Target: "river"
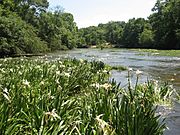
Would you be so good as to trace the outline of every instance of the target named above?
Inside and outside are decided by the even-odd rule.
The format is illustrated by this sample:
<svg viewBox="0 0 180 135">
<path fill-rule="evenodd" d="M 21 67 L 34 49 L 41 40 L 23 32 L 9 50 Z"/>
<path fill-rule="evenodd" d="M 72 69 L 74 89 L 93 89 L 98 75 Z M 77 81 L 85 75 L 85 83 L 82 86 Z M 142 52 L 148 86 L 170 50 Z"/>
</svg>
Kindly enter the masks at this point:
<svg viewBox="0 0 180 135">
<path fill-rule="evenodd" d="M 126 49 L 102 49 L 104 50 L 96 49 L 75 49 L 77 50 L 66 51 L 62 51 L 51 54 L 50 53 L 47 57 L 53 59 L 61 57 L 70 58 L 85 59 L 90 61 L 95 60 L 101 61 L 112 66 L 116 66 L 120 65 L 128 67 L 133 69 L 134 73 L 132 73 L 131 80 L 133 84 L 136 80 L 136 78 L 135 71 L 138 70 L 143 71 L 143 73 L 140 78 L 139 83 L 147 82 L 147 80 L 154 79 L 163 82 L 167 81 L 174 86 L 174 87 L 180 94 L 180 57 L 162 56 L 160 56 L 154 53 L 142 52 Z M 169 129 L 164 132 L 164 135 L 180 135 L 180 104 L 176 102 L 174 102 L 174 106 L 172 110 L 167 109 L 163 108 L 161 110 L 164 114 L 166 118 L 166 122 Z M 112 72 L 112 77 L 110 78 L 114 78 L 118 83 L 121 83 L 121 87 L 126 87 L 127 85 L 127 71 L 122 71 L 122 72 L 114 70 Z"/>
</svg>

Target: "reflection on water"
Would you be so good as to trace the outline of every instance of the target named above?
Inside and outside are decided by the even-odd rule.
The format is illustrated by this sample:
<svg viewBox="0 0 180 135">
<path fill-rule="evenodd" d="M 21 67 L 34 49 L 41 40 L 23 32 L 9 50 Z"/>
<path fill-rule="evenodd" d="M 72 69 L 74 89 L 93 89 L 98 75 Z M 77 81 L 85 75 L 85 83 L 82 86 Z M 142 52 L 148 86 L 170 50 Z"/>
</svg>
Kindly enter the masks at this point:
<svg viewBox="0 0 180 135">
<path fill-rule="evenodd" d="M 118 65 L 122 65 L 131 68 L 133 68 L 134 72 L 138 69 L 144 72 L 140 79 L 139 82 L 143 82 L 148 80 L 149 79 L 155 79 L 163 81 L 169 81 L 169 83 L 174 85 L 174 86 L 178 91 L 180 94 L 180 57 L 161 56 L 151 55 L 148 53 L 143 53 L 143 55 L 139 55 L 139 52 L 137 52 L 125 49 L 106 49 L 102 50 L 98 49 L 76 49 L 78 50 L 74 50 L 62 52 L 63 51 L 52 54 L 48 54 L 52 57 L 50 58 L 53 59 L 59 57 L 63 57 L 68 58 L 66 57 L 81 59 L 85 59 L 90 61 L 94 60 L 98 60 L 102 61 L 107 64 L 114 66 Z M 166 122 L 170 130 L 166 130 L 164 134 L 167 135 L 180 135 L 180 104 L 179 104 L 175 102 L 175 106 L 173 110 L 174 111 L 168 112 L 167 109 L 163 109 L 166 113 Z M 113 69 L 112 74 L 112 78 L 114 78 L 117 82 L 121 82 L 121 87 L 126 87 L 127 83 L 127 71 L 120 72 L 118 71 L 114 71 Z M 132 73 L 131 78 L 132 83 L 136 84 L 135 83 L 136 78 L 135 73 Z"/>
</svg>

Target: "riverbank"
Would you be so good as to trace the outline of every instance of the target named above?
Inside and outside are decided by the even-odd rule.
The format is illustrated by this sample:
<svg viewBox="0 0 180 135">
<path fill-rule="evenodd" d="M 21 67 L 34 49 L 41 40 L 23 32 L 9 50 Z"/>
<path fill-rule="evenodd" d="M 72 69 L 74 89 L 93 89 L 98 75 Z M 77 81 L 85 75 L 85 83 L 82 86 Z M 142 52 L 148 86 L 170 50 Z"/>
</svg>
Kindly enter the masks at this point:
<svg viewBox="0 0 180 135">
<path fill-rule="evenodd" d="M 180 57 L 180 50 L 164 50 L 150 49 L 129 49 L 131 50 L 140 52 L 140 54 L 141 56 L 141 53 L 146 52 L 150 54 L 151 55 L 156 55 L 159 56 L 157 55 L 162 56 L 173 56 Z"/>
<path fill-rule="evenodd" d="M 131 85 L 129 79 L 129 87 L 126 89 L 119 87 L 119 85 L 113 81 L 109 81 L 109 69 L 101 62 L 95 61 L 89 62 L 85 60 L 67 59 L 62 60 L 60 59 L 49 60 L 42 57 L 37 59 L 4 59 L 0 60 L 0 78 L 1 85 L 0 87 L 1 93 L 0 112 L 2 112 L 0 116 L 0 133 L 3 134 L 59 134 L 59 133 L 74 134 L 78 133 L 85 134 L 93 134 L 94 132 L 98 134 L 137 134 L 142 135 L 151 133 L 162 134 L 165 128 L 165 123 L 161 121 L 160 116 L 156 111 L 155 105 L 160 104 L 167 105 L 171 104 L 172 88 L 168 86 L 160 84 L 154 81 L 150 81 L 145 84 L 139 84 L 138 80 L 142 72 L 138 71 L 136 72 L 137 82 L 135 86 Z M 134 73 L 130 68 L 128 72 L 128 78 Z"/>
<path fill-rule="evenodd" d="M 112 45 L 107 44 L 103 45 L 98 45 L 86 46 L 79 48 L 73 48 L 76 49 L 101 49 L 99 50 L 108 49 L 114 49 L 112 50 L 116 49 L 119 50 L 126 49 L 137 52 L 140 52 L 136 55 L 144 55 L 144 53 L 148 53 L 149 55 L 158 56 L 169 56 L 180 57 L 180 50 L 165 50 L 149 49 L 143 49 L 137 48 L 139 49 L 124 48 L 120 48 L 118 47 L 117 49 L 116 45 Z M 46 52 L 48 53 L 38 53 L 32 54 L 28 53 L 26 54 L 17 54 L 4 56 L 0 56 L 0 58 L 11 57 L 28 57 L 39 56 L 43 56 L 51 52 Z M 52 52 L 51 53 L 61 52 L 60 51 L 64 52 L 65 51 L 70 51 L 74 49 L 69 50 L 67 49 L 63 49 L 65 50 L 61 50 Z"/>
<path fill-rule="evenodd" d="M 150 54 L 150 55 L 169 56 L 175 56 L 180 57 L 180 50 L 163 50 L 155 49 L 151 49 L 137 48 L 138 49 L 130 48 L 124 48 L 122 44 L 122 46 L 120 45 L 115 45 L 107 43 L 106 44 L 98 45 L 92 45 L 87 47 L 87 46 L 83 48 L 89 49 L 87 48 L 96 49 L 98 48 L 102 50 L 103 49 L 128 49 L 134 51 L 138 51 L 139 53 L 139 55 L 143 55 L 143 52 L 146 52 Z"/>
</svg>

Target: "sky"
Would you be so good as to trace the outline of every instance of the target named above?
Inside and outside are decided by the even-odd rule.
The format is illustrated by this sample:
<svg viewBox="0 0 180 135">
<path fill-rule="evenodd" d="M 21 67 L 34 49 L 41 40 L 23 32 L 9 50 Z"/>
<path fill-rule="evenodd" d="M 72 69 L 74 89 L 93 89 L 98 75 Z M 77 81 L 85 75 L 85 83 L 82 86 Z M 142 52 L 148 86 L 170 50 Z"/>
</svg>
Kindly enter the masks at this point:
<svg viewBox="0 0 180 135">
<path fill-rule="evenodd" d="M 96 26 L 100 23 L 106 23 L 110 21 L 126 21 L 126 22 L 130 19 L 134 17 L 136 18 L 141 17 L 146 18 L 152 13 L 151 9 L 152 9 L 156 2 L 156 0 L 48 0 L 50 5 L 50 8 L 57 6 L 59 6 L 63 7 L 65 12 L 68 12 L 73 14 L 75 22 L 76 22 L 79 28 L 91 26 Z"/>
</svg>

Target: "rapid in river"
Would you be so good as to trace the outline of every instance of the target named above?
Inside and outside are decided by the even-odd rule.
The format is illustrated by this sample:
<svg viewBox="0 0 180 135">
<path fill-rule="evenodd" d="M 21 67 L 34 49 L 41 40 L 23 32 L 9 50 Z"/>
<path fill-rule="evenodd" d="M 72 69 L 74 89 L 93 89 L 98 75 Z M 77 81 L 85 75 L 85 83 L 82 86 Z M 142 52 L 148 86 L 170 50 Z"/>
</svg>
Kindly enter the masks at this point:
<svg viewBox="0 0 180 135">
<path fill-rule="evenodd" d="M 104 50 L 96 49 L 75 49 L 77 50 L 66 51 L 62 51 L 47 55 L 50 59 L 60 58 L 59 57 L 71 58 L 84 59 L 89 61 L 96 60 L 101 61 L 112 66 L 117 66 L 119 65 L 124 66 L 128 68 L 132 68 L 134 72 L 135 71 L 138 70 L 143 71 L 143 75 L 141 75 L 139 82 L 140 83 L 147 82 L 147 80 L 154 79 L 163 82 L 169 82 L 169 84 L 174 86 L 178 93 L 180 93 L 180 57 L 164 56 L 159 56 L 158 54 L 145 52 L 140 52 L 132 50 L 126 49 L 102 49 Z M 180 135 L 180 104 L 176 102 L 175 100 L 173 109 L 169 110 L 169 109 L 162 108 L 161 112 L 165 115 L 168 128 L 165 132 L 164 134 L 167 135 Z M 112 77 L 110 78 L 115 78 L 116 82 L 121 83 L 121 87 L 126 87 L 127 85 L 127 71 L 121 71 L 113 70 L 112 73 Z M 132 83 L 136 81 L 136 75 L 132 73 L 131 79 Z"/>
</svg>

